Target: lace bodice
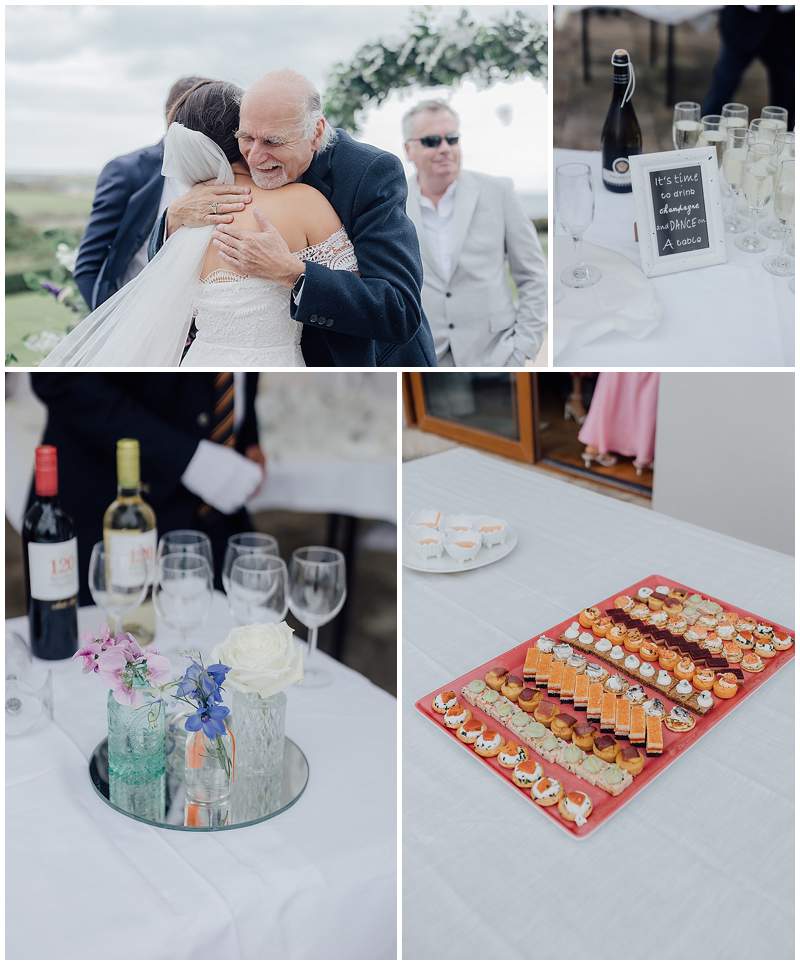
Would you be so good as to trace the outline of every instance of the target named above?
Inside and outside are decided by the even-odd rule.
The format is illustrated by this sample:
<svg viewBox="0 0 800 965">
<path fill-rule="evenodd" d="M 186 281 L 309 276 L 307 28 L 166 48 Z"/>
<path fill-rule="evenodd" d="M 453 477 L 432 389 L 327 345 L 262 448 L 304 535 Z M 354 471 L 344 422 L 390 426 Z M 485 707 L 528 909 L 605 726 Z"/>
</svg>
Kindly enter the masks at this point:
<svg viewBox="0 0 800 965">
<path fill-rule="evenodd" d="M 290 317 L 290 290 L 283 285 L 260 278 L 243 276 L 228 269 L 215 269 L 201 279 L 194 305 L 194 318 L 197 335 L 183 362 L 183 366 L 230 365 L 303 365 L 300 343 L 302 326 Z M 303 261 L 321 264 L 333 270 L 357 271 L 356 253 L 343 227 L 323 241 L 294 253 Z"/>
</svg>

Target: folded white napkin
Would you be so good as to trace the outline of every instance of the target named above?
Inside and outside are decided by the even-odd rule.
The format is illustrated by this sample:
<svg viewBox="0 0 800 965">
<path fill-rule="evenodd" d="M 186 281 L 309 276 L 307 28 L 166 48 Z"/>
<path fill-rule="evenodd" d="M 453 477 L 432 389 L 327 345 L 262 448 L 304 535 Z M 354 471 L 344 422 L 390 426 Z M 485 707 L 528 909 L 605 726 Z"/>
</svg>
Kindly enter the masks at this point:
<svg viewBox="0 0 800 965">
<path fill-rule="evenodd" d="M 568 237 L 561 235 L 555 238 L 554 260 L 556 283 L 555 327 L 559 354 L 569 348 L 582 347 L 609 333 L 618 333 L 634 339 L 644 339 L 658 327 L 663 311 L 653 285 L 636 265 L 623 255 L 595 245 L 582 243 L 580 247 L 580 258 L 600 269 L 602 276 L 598 283 L 588 288 L 575 289 L 565 286 L 560 280 L 560 273 L 575 262 L 574 245 Z"/>
</svg>

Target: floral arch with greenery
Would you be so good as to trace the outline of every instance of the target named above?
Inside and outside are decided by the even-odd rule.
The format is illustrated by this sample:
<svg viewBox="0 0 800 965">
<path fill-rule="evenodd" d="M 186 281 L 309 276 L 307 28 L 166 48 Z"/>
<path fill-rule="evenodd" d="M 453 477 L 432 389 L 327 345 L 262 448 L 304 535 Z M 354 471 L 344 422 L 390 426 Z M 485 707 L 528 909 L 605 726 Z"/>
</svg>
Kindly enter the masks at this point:
<svg viewBox="0 0 800 965">
<path fill-rule="evenodd" d="M 357 133 L 359 127 L 359 116 L 368 106 L 378 106 L 394 91 L 411 87 L 453 86 L 467 77 L 484 88 L 493 82 L 526 75 L 547 79 L 547 32 L 545 24 L 534 21 L 520 9 L 490 24 L 478 24 L 466 9 L 462 9 L 455 20 L 448 23 L 439 23 L 432 8 L 425 8 L 413 16 L 408 36 L 405 40 L 375 42 L 362 45 L 349 64 L 338 64 L 333 68 L 325 97 L 325 113 L 331 124 Z"/>
</svg>

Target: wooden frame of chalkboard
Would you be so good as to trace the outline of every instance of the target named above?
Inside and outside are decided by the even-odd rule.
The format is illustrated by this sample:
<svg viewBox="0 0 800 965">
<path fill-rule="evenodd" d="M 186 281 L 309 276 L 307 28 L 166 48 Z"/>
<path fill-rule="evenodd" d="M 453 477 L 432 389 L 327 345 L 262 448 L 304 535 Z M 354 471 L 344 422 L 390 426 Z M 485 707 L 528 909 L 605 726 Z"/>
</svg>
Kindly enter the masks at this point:
<svg viewBox="0 0 800 965">
<path fill-rule="evenodd" d="M 650 277 L 723 263 L 727 260 L 724 223 L 720 190 L 720 176 L 715 150 L 712 146 L 685 150 L 630 156 L 633 195 L 635 204 L 641 265 L 644 274 Z"/>
</svg>

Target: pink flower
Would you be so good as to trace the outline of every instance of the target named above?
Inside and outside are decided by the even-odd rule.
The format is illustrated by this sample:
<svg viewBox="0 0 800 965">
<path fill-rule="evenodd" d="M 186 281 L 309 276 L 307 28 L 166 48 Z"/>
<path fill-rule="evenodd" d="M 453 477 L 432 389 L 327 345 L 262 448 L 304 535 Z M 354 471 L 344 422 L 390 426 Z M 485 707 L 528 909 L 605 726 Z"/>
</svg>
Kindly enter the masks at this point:
<svg viewBox="0 0 800 965">
<path fill-rule="evenodd" d="M 122 671 L 126 668 L 128 661 L 121 647 L 114 647 L 100 653 L 97 658 L 97 671 L 101 677 L 112 685 L 121 678 Z"/>
<path fill-rule="evenodd" d="M 116 682 L 112 689 L 113 694 L 118 703 L 135 708 L 139 707 L 144 703 L 144 699 L 142 691 L 126 685 L 120 677 Z"/>
<path fill-rule="evenodd" d="M 96 673 L 99 669 L 99 658 L 102 652 L 100 641 L 92 640 L 81 649 L 74 654 L 73 659 L 81 659 L 83 662 L 82 671 L 85 673 Z"/>
<path fill-rule="evenodd" d="M 172 669 L 169 659 L 156 651 L 150 651 L 147 655 L 147 673 L 149 682 L 156 685 L 169 680 L 172 674 Z"/>
</svg>

